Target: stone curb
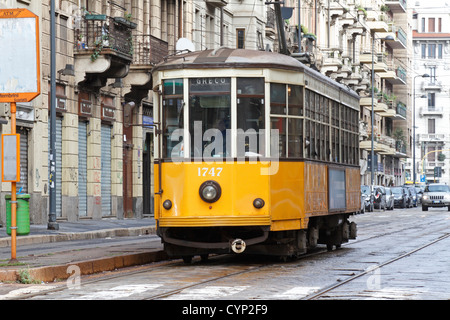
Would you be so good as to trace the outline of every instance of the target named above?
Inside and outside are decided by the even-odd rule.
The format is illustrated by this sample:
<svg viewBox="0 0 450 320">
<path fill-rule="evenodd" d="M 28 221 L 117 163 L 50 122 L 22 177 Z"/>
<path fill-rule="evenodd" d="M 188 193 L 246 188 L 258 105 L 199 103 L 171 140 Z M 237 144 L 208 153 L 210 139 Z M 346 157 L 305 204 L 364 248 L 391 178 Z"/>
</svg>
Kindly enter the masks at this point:
<svg viewBox="0 0 450 320">
<path fill-rule="evenodd" d="M 95 259 L 58 265 L 32 268 L 27 269 L 32 279 L 39 281 L 48 282 L 59 281 L 67 279 L 71 276 L 78 275 L 88 275 L 106 271 L 110 271 L 122 268 L 160 261 L 168 259 L 166 253 L 161 250 L 151 252 L 147 252 L 111 257 Z M 0 270 L 0 281 L 9 281 L 14 282 L 19 280 L 19 269 L 8 269 L 6 270 Z M 79 268 L 79 272 L 75 268 L 67 269 L 71 266 L 76 266 Z"/>
<path fill-rule="evenodd" d="M 160 261 L 168 258 L 164 251 L 160 250 L 152 252 L 144 252 L 133 254 L 122 255 L 113 257 L 104 257 L 96 259 L 51 266 L 35 267 L 27 268 L 13 267 L 9 269 L 0 270 L 0 282 L 10 281 L 14 282 L 19 280 L 19 270 L 26 269 L 34 280 L 48 282 L 52 282 L 56 280 L 63 280 L 68 278 L 75 273 L 73 270 L 68 273 L 68 268 L 75 265 L 80 268 L 79 275 L 87 275 L 106 271 L 110 271 L 121 268 L 143 264 Z M 155 226 L 147 226 L 145 227 L 136 227 L 126 228 L 108 229 L 84 232 L 71 232 L 55 234 L 17 236 L 17 246 L 47 243 L 64 241 L 85 240 L 101 238 L 114 237 L 134 236 L 155 234 Z M 5 247 L 10 246 L 11 237 L 0 239 L 0 247 Z"/>
<path fill-rule="evenodd" d="M 146 226 L 144 227 L 118 228 L 114 229 L 107 229 L 83 232 L 70 232 L 55 234 L 33 235 L 17 236 L 17 246 L 45 243 L 76 240 L 86 240 L 91 239 L 111 237 L 134 236 L 153 234 L 155 234 L 155 226 Z M 11 245 L 11 237 L 0 238 L 0 247 L 7 247 Z"/>
</svg>

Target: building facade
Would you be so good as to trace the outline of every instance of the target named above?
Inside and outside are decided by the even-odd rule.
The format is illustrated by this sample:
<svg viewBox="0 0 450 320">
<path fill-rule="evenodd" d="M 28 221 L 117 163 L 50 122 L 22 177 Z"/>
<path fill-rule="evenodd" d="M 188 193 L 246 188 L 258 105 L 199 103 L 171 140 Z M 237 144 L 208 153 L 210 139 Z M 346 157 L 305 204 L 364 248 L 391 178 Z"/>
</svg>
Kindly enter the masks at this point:
<svg viewBox="0 0 450 320">
<path fill-rule="evenodd" d="M 450 61 L 449 43 L 450 39 L 450 6 L 442 1 L 415 1 L 414 6 L 413 24 L 414 32 L 414 71 L 416 79 L 414 88 L 415 96 L 415 121 L 416 125 L 415 154 L 415 168 L 413 164 L 413 156 L 408 163 L 407 169 L 410 173 L 411 180 L 413 180 L 413 170 L 416 170 L 416 183 L 444 182 L 450 184 L 450 173 L 448 169 L 450 164 L 450 130 L 449 126 L 450 114 L 448 106 L 450 102 L 448 91 L 447 80 L 450 75 L 449 67 Z"/>
<path fill-rule="evenodd" d="M 361 184 L 400 185 L 405 182 L 405 160 L 411 155 L 412 137 L 412 102 L 411 95 L 412 73 L 412 10 L 408 6 L 406 0 L 387 1 L 383 0 L 298 1 L 292 0 L 285 2 L 297 10 L 300 4 L 300 23 L 303 32 L 301 50 L 307 54 L 314 66 L 324 74 L 348 86 L 360 95 L 360 150 Z M 295 25 L 299 25 L 299 20 L 294 13 L 289 30 L 295 29 Z M 291 34 L 289 39 L 299 39 Z M 370 159 L 373 150 L 375 159 Z M 372 125 L 372 108 L 374 115 Z M 292 51 L 298 50 L 293 46 Z"/>
</svg>

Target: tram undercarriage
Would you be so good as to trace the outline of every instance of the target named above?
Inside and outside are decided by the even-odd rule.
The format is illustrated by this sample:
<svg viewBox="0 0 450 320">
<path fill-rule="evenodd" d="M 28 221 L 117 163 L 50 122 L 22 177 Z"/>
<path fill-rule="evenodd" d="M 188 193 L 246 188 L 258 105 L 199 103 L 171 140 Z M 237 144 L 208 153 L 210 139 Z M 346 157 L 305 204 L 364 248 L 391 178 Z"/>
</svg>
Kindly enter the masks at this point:
<svg viewBox="0 0 450 320">
<path fill-rule="evenodd" d="M 193 256 L 198 255 L 204 259 L 210 254 L 242 253 L 249 254 L 257 254 L 277 256 L 284 258 L 296 258 L 314 248 L 319 244 L 325 244 L 328 250 L 332 250 L 333 246 L 340 248 L 341 244 L 346 242 L 350 239 L 356 239 L 356 223 L 348 221 L 348 214 L 337 214 L 329 216 L 310 218 L 308 229 L 276 231 L 269 231 L 270 226 L 204 227 L 174 227 L 158 229 L 164 245 L 164 249 L 170 257 L 182 257 L 186 262 L 190 262 Z"/>
</svg>

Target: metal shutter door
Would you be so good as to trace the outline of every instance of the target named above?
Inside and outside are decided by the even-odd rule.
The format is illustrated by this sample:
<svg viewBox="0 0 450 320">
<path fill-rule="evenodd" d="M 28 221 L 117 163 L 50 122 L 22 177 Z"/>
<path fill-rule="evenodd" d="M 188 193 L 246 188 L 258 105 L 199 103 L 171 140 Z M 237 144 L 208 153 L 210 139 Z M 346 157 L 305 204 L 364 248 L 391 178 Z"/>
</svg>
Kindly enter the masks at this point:
<svg viewBox="0 0 450 320">
<path fill-rule="evenodd" d="M 102 125 L 101 128 L 101 187 L 102 209 L 102 216 L 111 216 L 111 127 L 108 125 Z"/>
<path fill-rule="evenodd" d="M 87 216 L 87 122 L 79 122 L 78 129 L 78 187 L 79 209 L 79 216 L 83 217 Z"/>
<path fill-rule="evenodd" d="M 20 129 L 16 131 L 20 136 L 20 182 L 17 183 L 17 192 L 26 193 L 28 192 L 28 131 L 25 129 Z"/>
<path fill-rule="evenodd" d="M 55 180 L 56 188 L 56 216 L 57 218 L 62 216 L 62 210 L 61 212 L 62 202 L 61 198 L 62 182 L 62 118 L 56 118 L 56 139 L 55 143 L 56 153 L 56 182 Z M 48 149 L 50 154 L 50 138 L 51 134 L 50 123 L 48 125 Z M 49 176 L 50 174 L 50 160 L 49 162 Z"/>
<path fill-rule="evenodd" d="M 56 179 L 57 177 L 56 192 L 56 216 L 61 218 L 62 214 L 62 118 L 57 118 L 56 121 L 56 168 L 57 172 Z"/>
</svg>

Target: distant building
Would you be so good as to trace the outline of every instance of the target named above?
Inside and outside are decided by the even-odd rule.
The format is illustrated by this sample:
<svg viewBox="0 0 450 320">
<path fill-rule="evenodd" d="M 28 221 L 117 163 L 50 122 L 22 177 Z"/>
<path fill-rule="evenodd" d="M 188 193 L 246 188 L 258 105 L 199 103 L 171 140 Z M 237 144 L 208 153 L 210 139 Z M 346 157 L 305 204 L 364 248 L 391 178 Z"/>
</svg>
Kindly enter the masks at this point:
<svg viewBox="0 0 450 320">
<path fill-rule="evenodd" d="M 443 182 L 450 183 L 450 111 L 449 107 L 450 103 L 448 80 L 450 76 L 450 5 L 442 1 L 416 1 L 414 6 L 413 23 L 413 38 L 414 54 L 413 69 L 415 77 L 415 105 L 416 139 L 415 151 L 417 180 L 424 176 L 426 182 Z M 413 175 L 413 163 L 411 158 L 406 168 L 411 172 L 411 180 Z M 423 78 L 423 74 L 429 76 Z"/>
</svg>

